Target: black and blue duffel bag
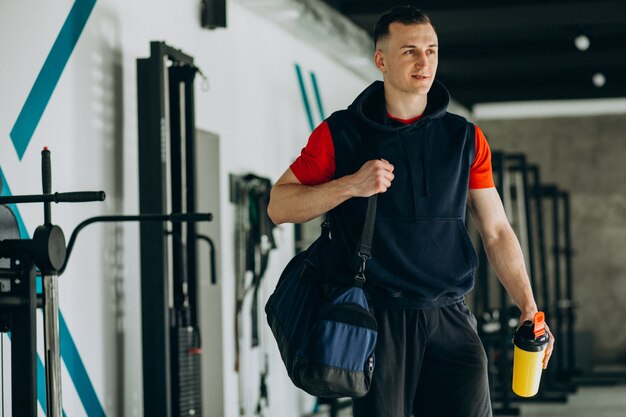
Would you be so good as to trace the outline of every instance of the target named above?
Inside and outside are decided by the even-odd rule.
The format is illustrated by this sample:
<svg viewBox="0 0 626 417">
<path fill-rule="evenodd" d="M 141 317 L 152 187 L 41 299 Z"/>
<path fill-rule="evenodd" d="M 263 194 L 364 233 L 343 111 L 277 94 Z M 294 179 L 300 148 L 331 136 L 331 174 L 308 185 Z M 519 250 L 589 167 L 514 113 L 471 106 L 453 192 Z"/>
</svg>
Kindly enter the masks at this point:
<svg viewBox="0 0 626 417">
<path fill-rule="evenodd" d="M 288 374 L 296 386 L 314 396 L 331 398 L 364 396 L 370 389 L 375 364 L 374 351 L 377 335 L 377 323 L 369 308 L 363 289 L 365 264 L 371 255 L 371 245 L 376 207 L 376 196 L 372 196 L 369 201 L 359 254 L 363 261 L 351 285 L 329 279 L 324 271 L 325 252 L 329 250 L 331 237 L 326 222 L 322 225 L 322 234 L 308 249 L 295 256 L 284 269 L 274 292 L 270 297 L 265 308 L 267 319 L 277 343 Z"/>
</svg>

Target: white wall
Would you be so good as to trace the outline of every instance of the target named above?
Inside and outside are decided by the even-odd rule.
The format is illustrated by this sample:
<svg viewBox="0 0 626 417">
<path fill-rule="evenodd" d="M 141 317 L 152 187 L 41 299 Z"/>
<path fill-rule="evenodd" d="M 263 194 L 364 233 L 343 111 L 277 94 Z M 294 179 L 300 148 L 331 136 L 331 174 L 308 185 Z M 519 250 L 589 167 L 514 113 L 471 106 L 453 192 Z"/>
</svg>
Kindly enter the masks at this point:
<svg viewBox="0 0 626 417">
<path fill-rule="evenodd" d="M 138 213 L 138 179 L 136 59 L 149 56 L 149 41 L 162 40 L 194 57 L 196 63 L 209 78 L 210 90 L 205 92 L 196 84 L 196 127 L 220 135 L 220 176 L 221 246 L 219 250 L 222 282 L 223 378 L 224 406 L 224 416 L 238 416 L 237 375 L 233 372 L 234 354 L 233 318 L 234 302 L 234 206 L 229 203 L 228 174 L 253 172 L 276 180 L 305 144 L 310 130 L 303 106 L 294 66 L 297 62 L 303 70 L 316 123 L 320 121 L 311 88 L 309 72 L 315 71 L 326 113 L 346 106 L 367 83 L 317 50 L 233 1 L 228 3 L 228 29 L 210 31 L 199 27 L 199 1 L 102 0 L 98 1 L 54 91 L 22 161 L 18 157 L 8 135 L 74 2 L 70 0 L 51 2 L 28 0 L 0 4 L 0 47 L 5 65 L 0 66 L 0 166 L 14 194 L 31 194 L 40 192 L 40 149 L 48 145 L 52 151 L 53 191 L 106 190 L 107 202 L 53 206 L 53 221 L 64 229 L 67 239 L 75 226 L 85 218 L 101 214 Z M 137 225 L 93 225 L 82 232 L 66 273 L 60 279 L 60 307 L 106 416 L 142 416 L 141 340 L 139 282 L 139 238 Z M 266 330 L 265 339 L 271 346 L 270 406 L 265 415 L 274 417 L 293 416 L 310 409 L 311 400 L 295 391 L 286 376 L 273 341 Z M 293 252 L 293 227 L 281 226 L 276 233 L 279 249 L 272 253 L 264 294 L 268 296 L 280 271 Z M 258 378 L 258 352 L 250 352 L 244 357 L 251 376 L 246 381 L 246 415 L 254 416 Z M 63 391 L 64 407 L 68 417 L 87 415 L 65 367 Z M 41 207 L 22 205 L 19 210 L 30 233 L 43 221 Z M 10 379 L 5 374 L 5 390 Z"/>
</svg>

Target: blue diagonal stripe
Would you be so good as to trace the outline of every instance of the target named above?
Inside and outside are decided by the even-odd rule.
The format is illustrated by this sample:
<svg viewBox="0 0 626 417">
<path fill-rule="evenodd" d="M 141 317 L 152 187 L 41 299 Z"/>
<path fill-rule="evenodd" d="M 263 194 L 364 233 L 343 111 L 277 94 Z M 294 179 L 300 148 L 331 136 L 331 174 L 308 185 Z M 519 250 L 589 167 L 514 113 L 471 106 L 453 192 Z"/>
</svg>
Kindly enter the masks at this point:
<svg viewBox="0 0 626 417">
<path fill-rule="evenodd" d="M 20 214 L 15 204 L 9 204 L 7 205 L 14 214 L 18 223 L 18 226 L 21 239 L 29 239 L 29 235 L 26 229 Z M 0 169 L 0 179 L 2 183 L 2 187 L 0 187 L 1 191 L 0 195 L 4 196 L 8 196 L 12 195 L 10 188 L 8 184 L 1 168 Z"/>
<path fill-rule="evenodd" d="M 76 346 L 61 312 L 59 310 L 59 324 L 60 352 L 69 374 L 88 417 L 100 417 L 105 416 L 104 410 L 98 398 Z M 46 407 L 44 366 L 38 354 L 37 361 L 37 382 L 38 400 L 45 413 Z M 20 231 L 20 237 L 23 239 L 29 239 L 29 235 L 24 226 L 23 220 L 19 211 L 15 204 L 10 204 L 11 208 L 17 220 Z M 8 184 L 1 168 L 0 169 L 0 179 L 2 182 L 2 191 L 1 195 L 12 195 Z M 37 282 L 37 292 L 41 294 L 41 281 L 38 277 Z M 63 416 L 65 417 L 65 413 L 63 410 Z"/>
<path fill-rule="evenodd" d="M 315 127 L 310 106 L 308 99 L 308 95 L 307 95 L 305 87 L 301 69 L 299 65 L 295 63 L 295 67 L 300 88 L 304 106 L 308 119 L 311 131 L 313 131 Z"/>
<path fill-rule="evenodd" d="M 310 74 L 313 87 L 320 116 L 323 121 L 326 118 L 325 113 L 323 109 L 321 98 L 315 73 L 311 72 Z"/>
<path fill-rule="evenodd" d="M 11 131 L 10 136 L 20 160 L 23 156 L 54 90 L 97 0 L 76 0 L 41 70 Z"/>
<path fill-rule="evenodd" d="M 46 386 L 45 381 L 45 368 L 43 363 L 38 354 L 37 357 L 37 387 L 38 399 L 41 406 L 45 414 L 47 411 Z"/>
<path fill-rule="evenodd" d="M 86 369 L 64 319 L 63 315 L 59 313 L 60 350 L 62 358 L 70 375 L 84 407 L 88 417 L 104 417 L 105 413 L 87 373 Z"/>
</svg>

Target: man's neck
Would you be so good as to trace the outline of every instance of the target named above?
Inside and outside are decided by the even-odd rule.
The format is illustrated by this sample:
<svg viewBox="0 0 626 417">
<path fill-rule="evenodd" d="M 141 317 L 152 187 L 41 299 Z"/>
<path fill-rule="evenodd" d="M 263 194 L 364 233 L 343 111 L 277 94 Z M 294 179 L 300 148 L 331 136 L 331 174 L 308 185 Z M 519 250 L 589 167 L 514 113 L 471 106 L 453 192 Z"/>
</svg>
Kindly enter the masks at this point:
<svg viewBox="0 0 626 417">
<path fill-rule="evenodd" d="M 400 119 L 411 119 L 424 113 L 427 103 L 427 94 L 419 95 L 413 95 L 405 94 L 391 90 L 385 89 L 385 103 L 387 112 L 394 117 Z"/>
</svg>

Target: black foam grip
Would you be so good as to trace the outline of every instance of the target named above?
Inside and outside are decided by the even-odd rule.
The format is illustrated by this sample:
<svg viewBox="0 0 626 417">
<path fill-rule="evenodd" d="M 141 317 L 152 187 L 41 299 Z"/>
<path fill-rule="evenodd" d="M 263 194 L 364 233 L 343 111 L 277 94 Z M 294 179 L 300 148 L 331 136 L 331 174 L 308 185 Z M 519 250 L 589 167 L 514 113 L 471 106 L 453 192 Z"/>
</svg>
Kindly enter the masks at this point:
<svg viewBox="0 0 626 417">
<path fill-rule="evenodd" d="M 55 203 L 68 202 L 85 202 L 100 201 L 104 201 L 106 197 L 106 193 L 103 191 L 88 191 L 84 192 L 78 192 L 56 193 L 54 194 L 55 198 L 54 199 Z"/>
<path fill-rule="evenodd" d="M 213 217 L 211 213 L 172 213 L 170 221 L 175 222 L 191 222 L 208 221 L 212 221 Z"/>
<path fill-rule="evenodd" d="M 42 178 L 43 194 L 51 194 L 51 168 L 50 151 L 45 148 L 42 151 Z"/>
<path fill-rule="evenodd" d="M 210 243 L 210 247 L 211 275 L 211 281 L 212 285 L 217 285 L 216 258 L 215 250 L 212 240 Z"/>
</svg>

